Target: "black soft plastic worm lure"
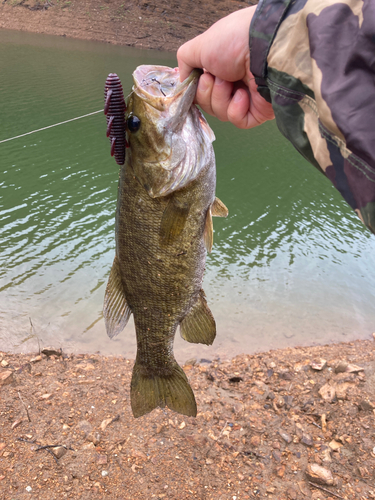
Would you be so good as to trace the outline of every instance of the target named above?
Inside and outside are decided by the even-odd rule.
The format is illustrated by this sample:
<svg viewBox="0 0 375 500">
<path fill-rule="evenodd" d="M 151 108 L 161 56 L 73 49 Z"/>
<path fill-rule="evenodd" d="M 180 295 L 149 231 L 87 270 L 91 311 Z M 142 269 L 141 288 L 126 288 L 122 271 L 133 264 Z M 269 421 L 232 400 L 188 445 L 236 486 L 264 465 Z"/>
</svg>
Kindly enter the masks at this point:
<svg viewBox="0 0 375 500">
<path fill-rule="evenodd" d="M 107 78 L 105 85 L 105 93 L 104 91 L 105 101 L 104 114 L 106 115 L 107 125 L 107 135 L 110 139 L 111 145 L 111 156 L 114 156 L 118 165 L 123 165 L 125 161 L 125 150 L 126 146 L 125 127 L 125 114 L 126 108 L 121 81 L 116 73 L 110 73 Z"/>
</svg>

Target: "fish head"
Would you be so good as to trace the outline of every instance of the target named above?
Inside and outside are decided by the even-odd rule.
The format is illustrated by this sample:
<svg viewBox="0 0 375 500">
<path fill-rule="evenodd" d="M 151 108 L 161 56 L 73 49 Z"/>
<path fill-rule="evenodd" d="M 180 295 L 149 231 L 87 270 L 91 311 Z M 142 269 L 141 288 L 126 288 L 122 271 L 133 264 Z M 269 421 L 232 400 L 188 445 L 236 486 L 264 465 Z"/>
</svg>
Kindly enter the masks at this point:
<svg viewBox="0 0 375 500">
<path fill-rule="evenodd" d="M 130 164 L 136 178 L 144 187 L 149 195 L 154 198 L 167 195 L 185 186 L 197 177 L 201 171 L 213 157 L 212 142 L 215 138 L 203 115 L 193 103 L 201 70 L 193 70 L 187 79 L 180 83 L 178 68 L 143 65 L 137 68 L 133 74 L 134 84 L 127 106 L 126 118 L 126 130 L 129 149 Z"/>
</svg>

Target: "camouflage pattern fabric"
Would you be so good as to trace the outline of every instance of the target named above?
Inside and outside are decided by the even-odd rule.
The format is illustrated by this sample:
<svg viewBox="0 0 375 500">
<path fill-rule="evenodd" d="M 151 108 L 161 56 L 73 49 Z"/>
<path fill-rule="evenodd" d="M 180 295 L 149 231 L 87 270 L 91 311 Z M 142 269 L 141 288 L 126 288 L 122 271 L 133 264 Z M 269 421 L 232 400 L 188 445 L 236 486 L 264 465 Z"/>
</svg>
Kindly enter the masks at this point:
<svg viewBox="0 0 375 500">
<path fill-rule="evenodd" d="M 260 0 L 250 28 L 251 71 L 258 85 L 258 90 L 273 106 L 278 127 L 283 134 L 305 158 L 327 176 L 368 228 L 375 234 L 375 0 Z"/>
</svg>

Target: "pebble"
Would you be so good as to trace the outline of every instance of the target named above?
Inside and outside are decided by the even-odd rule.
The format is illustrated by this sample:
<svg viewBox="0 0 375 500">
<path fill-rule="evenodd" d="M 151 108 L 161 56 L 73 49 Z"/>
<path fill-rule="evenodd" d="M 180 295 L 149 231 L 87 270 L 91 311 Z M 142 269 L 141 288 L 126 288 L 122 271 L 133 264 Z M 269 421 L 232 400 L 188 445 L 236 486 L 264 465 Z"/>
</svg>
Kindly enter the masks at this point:
<svg viewBox="0 0 375 500">
<path fill-rule="evenodd" d="M 42 356 L 40 355 L 37 356 L 30 359 L 30 363 L 34 363 L 38 362 L 42 360 Z"/>
<path fill-rule="evenodd" d="M 99 432 L 90 432 L 86 437 L 87 440 L 91 442 L 96 446 L 98 445 L 101 439 L 101 436 Z"/>
<path fill-rule="evenodd" d="M 0 373 L 0 386 L 5 385 L 7 385 L 13 382 L 13 372 L 9 370 L 3 371 L 5 372 Z"/>
<path fill-rule="evenodd" d="M 341 361 L 335 368 L 335 373 L 341 373 L 345 372 L 348 366 L 348 363 L 344 361 Z"/>
<path fill-rule="evenodd" d="M 279 430 L 278 433 L 282 438 L 284 441 L 288 443 L 288 444 L 292 442 L 292 437 L 287 433 L 285 431 Z"/>
<path fill-rule="evenodd" d="M 307 434 L 303 434 L 301 440 L 301 442 L 307 446 L 312 447 L 314 444 L 314 442 L 311 436 L 312 435 Z"/>
<path fill-rule="evenodd" d="M 329 443 L 329 447 L 334 451 L 339 451 L 340 449 L 343 445 L 337 441 L 336 440 L 333 440 Z"/>
<path fill-rule="evenodd" d="M 32 487 L 30 486 L 28 486 L 25 488 L 28 493 L 31 493 L 32 489 Z"/>
<path fill-rule="evenodd" d="M 9 363 L 5 360 L 3 359 L 1 362 L 1 366 L 4 367 L 10 366 L 9 365 Z"/>
<path fill-rule="evenodd" d="M 312 369 L 316 371 L 320 371 L 324 369 L 326 367 L 327 363 L 328 362 L 324 359 L 321 359 L 317 361 L 313 361 L 310 365 Z"/>
<path fill-rule="evenodd" d="M 15 420 L 11 426 L 11 429 L 15 429 L 17 427 L 22 423 L 22 419 L 17 419 L 16 422 Z"/>
<path fill-rule="evenodd" d="M 334 399 L 336 395 L 336 391 L 334 386 L 333 386 L 328 383 L 326 383 L 319 389 L 319 393 L 323 400 L 327 401 L 328 402 L 332 402 Z"/>
<path fill-rule="evenodd" d="M 315 463 L 312 464 L 308 464 L 306 472 L 305 471 L 306 475 L 309 480 L 318 484 L 325 485 L 334 485 L 334 479 L 331 471 Z"/>
<path fill-rule="evenodd" d="M 103 454 L 98 454 L 97 459 L 97 464 L 99 465 L 103 465 L 107 464 L 108 460 L 107 455 Z"/>
<path fill-rule="evenodd" d="M 54 356 L 62 356 L 62 350 L 61 348 L 47 347 L 45 348 L 40 352 L 48 357 L 53 355 Z"/>
<path fill-rule="evenodd" d="M 66 454 L 67 450 L 64 446 L 57 446 L 52 448 L 51 449 L 51 450 L 56 457 L 58 459 L 59 459 Z"/>
<path fill-rule="evenodd" d="M 104 477 L 108 476 L 108 471 L 104 470 L 101 472 L 102 477 Z"/>
</svg>

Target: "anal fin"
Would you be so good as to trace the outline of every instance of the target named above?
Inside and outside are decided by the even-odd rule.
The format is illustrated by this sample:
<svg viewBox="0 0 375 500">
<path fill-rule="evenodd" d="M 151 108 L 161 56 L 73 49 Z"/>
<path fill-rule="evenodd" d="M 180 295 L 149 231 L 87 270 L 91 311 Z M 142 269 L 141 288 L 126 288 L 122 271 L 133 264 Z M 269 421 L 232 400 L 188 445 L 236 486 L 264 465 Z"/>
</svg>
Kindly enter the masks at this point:
<svg viewBox="0 0 375 500">
<path fill-rule="evenodd" d="M 131 384 L 131 405 L 133 414 L 135 418 L 139 417 L 148 413 L 158 407 L 162 408 L 166 406 L 170 409 L 184 415 L 196 417 L 197 409 L 195 398 L 186 376 L 181 367 L 175 361 L 166 374 L 164 373 L 156 374 L 148 371 L 148 367 L 141 365 L 137 359 L 133 369 Z"/>
<path fill-rule="evenodd" d="M 126 301 L 122 283 L 119 264 L 117 256 L 115 256 L 108 281 L 105 294 L 103 312 L 107 334 L 111 338 L 112 338 L 119 334 L 125 327 L 131 314 L 131 311 Z"/>
<path fill-rule="evenodd" d="M 192 343 L 200 343 L 208 345 L 212 344 L 216 335 L 216 324 L 213 316 L 207 304 L 203 290 L 201 290 L 196 301 L 180 324 L 181 332 L 181 337 L 185 340 Z"/>
</svg>

